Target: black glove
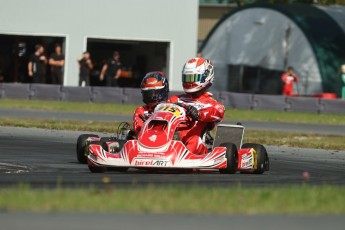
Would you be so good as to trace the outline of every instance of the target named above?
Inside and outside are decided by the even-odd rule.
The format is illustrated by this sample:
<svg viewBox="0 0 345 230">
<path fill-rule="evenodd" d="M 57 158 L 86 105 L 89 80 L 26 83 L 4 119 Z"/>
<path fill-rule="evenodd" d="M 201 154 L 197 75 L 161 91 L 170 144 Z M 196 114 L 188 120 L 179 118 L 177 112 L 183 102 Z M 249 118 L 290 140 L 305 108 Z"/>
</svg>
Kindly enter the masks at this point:
<svg viewBox="0 0 345 230">
<path fill-rule="evenodd" d="M 189 105 L 187 106 L 186 107 L 186 112 L 187 116 L 188 116 L 194 120 L 197 121 L 199 118 L 199 114 L 198 110 L 193 106 Z"/>
</svg>

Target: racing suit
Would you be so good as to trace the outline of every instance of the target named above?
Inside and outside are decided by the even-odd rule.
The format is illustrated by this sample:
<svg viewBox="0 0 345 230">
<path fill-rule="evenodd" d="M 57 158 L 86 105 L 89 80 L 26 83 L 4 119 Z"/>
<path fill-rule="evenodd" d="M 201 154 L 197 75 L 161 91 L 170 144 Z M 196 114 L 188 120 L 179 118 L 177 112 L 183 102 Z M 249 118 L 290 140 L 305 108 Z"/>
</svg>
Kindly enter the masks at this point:
<svg viewBox="0 0 345 230">
<path fill-rule="evenodd" d="M 133 116 L 133 123 L 134 131 L 137 133 L 139 133 L 144 122 L 140 116 L 141 115 L 146 119 L 148 119 L 150 117 L 154 110 L 154 107 L 150 107 L 146 105 L 142 105 L 144 106 L 138 107 L 135 111 L 135 112 Z"/>
<path fill-rule="evenodd" d="M 225 108 L 221 103 L 212 98 L 212 94 L 208 92 L 204 92 L 199 97 L 195 97 L 189 94 L 185 94 L 177 96 L 172 96 L 169 100 L 169 102 L 174 103 L 178 102 L 194 106 L 198 110 L 199 114 L 198 120 L 192 122 L 189 129 L 185 129 L 179 130 L 181 140 L 186 146 L 189 151 L 195 154 L 204 154 L 208 153 L 208 149 L 206 145 L 202 141 L 201 137 L 204 132 L 208 129 L 214 129 L 215 123 L 219 122 L 223 120 Z"/>
<path fill-rule="evenodd" d="M 282 77 L 281 77 L 284 84 L 283 91 L 283 95 L 285 95 L 290 96 L 294 94 L 293 89 L 293 82 L 298 82 L 298 77 L 295 75 L 290 74 L 286 72 L 282 74 Z"/>
</svg>

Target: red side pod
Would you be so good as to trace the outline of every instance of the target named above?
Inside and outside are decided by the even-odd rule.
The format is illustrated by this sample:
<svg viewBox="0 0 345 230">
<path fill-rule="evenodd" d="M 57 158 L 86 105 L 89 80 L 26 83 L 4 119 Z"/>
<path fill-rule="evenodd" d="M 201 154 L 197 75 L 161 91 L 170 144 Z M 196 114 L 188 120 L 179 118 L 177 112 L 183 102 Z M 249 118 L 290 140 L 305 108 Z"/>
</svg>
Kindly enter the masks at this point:
<svg viewBox="0 0 345 230">
<path fill-rule="evenodd" d="M 254 166 L 254 151 L 256 151 L 252 148 L 246 148 L 244 149 L 239 149 L 238 152 L 238 169 L 242 171 L 249 171 L 253 170 Z"/>
</svg>

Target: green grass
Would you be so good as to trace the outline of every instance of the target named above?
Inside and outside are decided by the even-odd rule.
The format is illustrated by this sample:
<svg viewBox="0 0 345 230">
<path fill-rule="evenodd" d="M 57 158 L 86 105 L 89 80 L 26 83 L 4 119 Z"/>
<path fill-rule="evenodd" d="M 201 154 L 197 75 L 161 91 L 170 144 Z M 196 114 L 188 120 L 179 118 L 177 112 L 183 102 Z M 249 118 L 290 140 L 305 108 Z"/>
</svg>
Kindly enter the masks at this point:
<svg viewBox="0 0 345 230">
<path fill-rule="evenodd" d="M 112 114 L 131 115 L 133 114 L 135 110 L 139 105 L 123 104 L 111 104 L 89 103 L 76 102 L 54 101 L 32 100 L 0 99 L 0 107 L 9 108 L 20 108 L 44 110 L 67 111 L 79 112 Z M 225 115 L 225 119 L 229 120 L 242 121 L 248 120 L 259 121 L 284 122 L 293 123 L 304 123 L 327 124 L 345 125 L 345 115 L 324 114 L 320 114 L 289 112 L 261 111 L 238 110 L 234 109 L 227 109 Z"/>
<path fill-rule="evenodd" d="M 345 115 L 325 114 L 304 113 L 296 112 L 286 112 L 266 111 L 250 110 L 246 110 L 228 109 L 225 115 L 225 119 L 244 121 L 248 120 L 257 121 L 277 122 L 292 123 L 320 124 L 328 124 L 341 125 L 345 125 Z"/>
<path fill-rule="evenodd" d="M 302 133 L 294 133 L 271 131 L 245 130 L 244 142 L 262 143 L 266 145 L 285 146 L 307 148 L 324 149 L 345 150 L 344 136 L 338 136 Z M 0 126 L 29 127 L 57 130 L 65 130 L 78 131 L 93 132 L 116 133 L 119 122 L 86 121 L 51 120 L 37 119 L 22 119 L 18 120 L 14 118 L 0 118 Z"/>
<path fill-rule="evenodd" d="M 328 135 L 313 134 L 305 133 L 293 133 L 285 132 L 269 131 L 247 130 L 244 136 L 244 142 L 248 142 L 261 143 L 268 145 L 281 146 L 295 147 L 304 148 L 323 149 L 330 150 L 341 150 L 345 151 L 345 145 L 344 136 Z"/>
<path fill-rule="evenodd" d="M 92 113 L 115 114 L 120 114 L 124 115 L 129 114 L 133 114 L 135 110 L 139 105 L 127 104 L 117 104 L 95 103 L 79 102 L 57 101 L 35 100 L 28 100 L 6 99 L 0 99 L 0 107 L 9 108 L 34 109 L 46 111 L 46 110 L 51 111 L 64 111 L 79 112 Z"/>
<path fill-rule="evenodd" d="M 309 186 L 305 184 L 300 186 L 256 188 L 230 187 L 225 188 L 193 186 L 184 187 L 180 186 L 152 186 L 140 187 L 133 186 L 126 188 L 115 188 L 105 185 L 105 189 L 66 189 L 58 188 L 53 190 L 45 189 L 31 189 L 30 187 L 21 185 L 10 188 L 4 188 L 0 189 L 0 209 L 7 211 L 72 211 L 95 212 L 119 212 L 142 213 L 180 213 L 203 214 L 345 214 L 345 187 L 327 186 Z"/>
<path fill-rule="evenodd" d="M 46 129 L 59 130 L 81 131 L 102 132 L 113 133 L 117 131 L 117 128 L 120 122 L 93 121 L 80 121 L 56 120 L 34 119 L 20 119 L 20 120 L 13 118 L 0 118 L 0 126 L 6 126 L 21 127 L 30 128 L 30 127 Z"/>
</svg>

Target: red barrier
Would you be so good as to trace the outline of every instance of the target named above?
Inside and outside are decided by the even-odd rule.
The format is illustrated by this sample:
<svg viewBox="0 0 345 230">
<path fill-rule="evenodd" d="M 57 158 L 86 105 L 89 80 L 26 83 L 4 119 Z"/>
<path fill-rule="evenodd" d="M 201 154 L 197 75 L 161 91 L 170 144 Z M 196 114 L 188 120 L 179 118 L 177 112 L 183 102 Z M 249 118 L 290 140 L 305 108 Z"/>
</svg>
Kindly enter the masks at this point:
<svg viewBox="0 0 345 230">
<path fill-rule="evenodd" d="M 336 99 L 337 97 L 338 96 L 334 93 L 323 93 L 319 94 L 314 94 L 313 97 L 327 99 Z"/>
</svg>

